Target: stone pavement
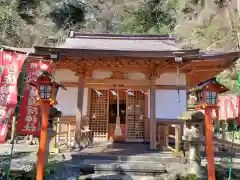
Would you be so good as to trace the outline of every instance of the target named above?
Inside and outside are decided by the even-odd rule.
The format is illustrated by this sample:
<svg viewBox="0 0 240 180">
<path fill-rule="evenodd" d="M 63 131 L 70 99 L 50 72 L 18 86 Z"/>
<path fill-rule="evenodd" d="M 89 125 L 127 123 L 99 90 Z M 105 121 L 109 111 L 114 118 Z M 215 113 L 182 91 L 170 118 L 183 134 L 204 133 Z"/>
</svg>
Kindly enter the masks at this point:
<svg viewBox="0 0 240 180">
<path fill-rule="evenodd" d="M 77 164 L 100 164 L 104 158 L 106 162 L 104 164 L 112 163 L 114 161 L 121 164 L 121 161 L 127 161 L 132 162 L 137 161 L 141 158 L 142 163 L 147 161 L 145 160 L 152 161 L 156 160 L 168 165 L 167 166 L 167 171 L 182 171 L 187 168 L 177 162 L 170 161 L 168 162 L 164 162 L 164 159 L 169 159 L 173 154 L 169 152 L 152 152 L 148 150 L 149 144 L 131 143 L 124 143 L 120 144 L 118 143 L 114 144 L 106 142 L 97 142 L 92 146 L 87 147 L 79 152 L 66 153 L 55 155 L 51 155 L 49 159 L 50 161 L 55 160 L 60 162 L 56 166 L 58 170 L 54 175 L 47 178 L 50 180 L 65 180 L 71 177 L 75 179 L 81 175 L 80 170 Z M 12 164 L 12 169 L 18 169 L 29 170 L 35 164 L 37 159 L 37 155 L 38 145 L 15 144 L 13 157 Z M 9 162 L 7 162 L 11 149 L 11 145 L 7 144 L 0 144 L 0 169 L 5 167 L 6 168 Z M 234 168 L 240 169 L 240 157 L 235 158 Z M 130 178 L 127 175 L 123 178 L 132 180 L 139 179 L 139 176 L 134 175 L 130 175 Z M 77 155 L 82 156 L 83 160 L 81 161 L 73 156 Z M 227 162 L 229 158 L 225 158 L 225 162 Z M 147 177 L 142 176 L 142 180 Z M 154 178 L 149 176 L 149 180 Z M 223 160 L 223 158 L 218 158 L 219 160 Z M 203 161 L 203 165 L 207 162 Z M 75 161 L 71 158 L 74 157 Z"/>
</svg>

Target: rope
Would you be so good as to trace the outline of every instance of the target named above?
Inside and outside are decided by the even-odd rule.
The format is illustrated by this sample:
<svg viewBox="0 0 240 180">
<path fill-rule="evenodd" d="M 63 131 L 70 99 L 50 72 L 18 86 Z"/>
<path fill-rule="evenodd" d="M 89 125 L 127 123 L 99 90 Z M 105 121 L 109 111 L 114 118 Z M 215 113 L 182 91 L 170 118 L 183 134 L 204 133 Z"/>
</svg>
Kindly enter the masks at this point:
<svg viewBox="0 0 240 180">
<path fill-rule="evenodd" d="M 177 101 L 179 104 L 180 106 L 180 88 L 179 83 L 180 71 L 178 63 L 177 65 L 177 89 L 178 97 Z"/>
<path fill-rule="evenodd" d="M 16 119 L 15 123 L 16 122 L 18 121 L 20 109 L 20 105 L 21 103 L 24 90 L 24 81 L 27 68 L 28 67 L 23 64 L 22 71 L 19 76 L 19 82 L 21 83 L 17 84 L 18 88 L 18 102 L 15 109 L 14 114 L 15 117 Z M 9 157 L 8 166 L 7 176 L 7 180 L 9 180 L 9 178 L 11 171 L 11 167 L 13 155 L 13 151 L 15 142 L 16 134 L 16 130 L 14 133 L 13 140 L 11 148 L 11 152 Z M 30 59 L 29 60 L 28 54 L 25 60 L 25 63 L 28 63 Z M 16 125 L 14 124 L 13 124 L 14 126 Z"/>
</svg>

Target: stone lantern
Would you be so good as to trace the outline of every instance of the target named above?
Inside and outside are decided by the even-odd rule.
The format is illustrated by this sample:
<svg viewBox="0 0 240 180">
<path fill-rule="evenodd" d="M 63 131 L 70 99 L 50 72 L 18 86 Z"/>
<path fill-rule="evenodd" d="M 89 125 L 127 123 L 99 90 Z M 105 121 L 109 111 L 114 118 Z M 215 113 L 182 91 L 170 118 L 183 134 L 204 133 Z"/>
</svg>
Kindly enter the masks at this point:
<svg viewBox="0 0 240 180">
<path fill-rule="evenodd" d="M 184 129 L 183 133 L 182 140 L 189 151 L 189 159 L 190 167 L 187 171 L 188 174 L 194 174 L 200 177 L 202 173 L 201 166 L 201 145 L 203 141 L 203 128 L 204 116 L 202 112 L 192 109 L 183 113 L 179 118 L 181 120 L 185 121 L 184 124 Z"/>
<path fill-rule="evenodd" d="M 206 81 L 199 84 L 198 85 L 198 86 L 194 88 L 189 91 L 190 100 L 194 99 L 195 101 L 194 103 L 195 109 L 194 111 L 193 109 L 189 116 L 186 115 L 186 119 L 193 119 L 194 122 L 195 120 L 194 116 L 195 114 L 195 118 L 197 114 L 202 113 L 204 118 L 201 121 L 204 119 L 205 133 L 206 150 L 208 166 L 208 179 L 212 179 L 215 180 L 215 170 L 214 157 L 213 140 L 212 135 L 213 137 L 213 133 L 212 131 L 213 127 L 212 123 L 213 117 L 213 109 L 216 112 L 218 117 L 218 94 L 221 93 L 228 91 L 226 87 L 221 84 L 217 82 L 216 77 L 209 79 Z M 196 151 L 201 149 L 197 147 L 199 143 L 201 139 L 200 132 L 198 128 L 194 128 L 194 126 L 191 126 L 191 130 L 189 131 L 190 135 L 191 136 L 182 137 L 188 140 L 189 143 L 190 141 L 191 146 L 191 150 L 189 151 Z M 189 157 L 195 161 L 196 162 L 195 164 L 199 163 L 197 159 L 190 156 L 194 153 L 188 152 L 190 153 Z M 194 170 L 197 172 L 197 169 Z M 199 141 L 198 143 L 195 142 Z M 198 152 L 195 153 L 196 155 Z"/>
</svg>

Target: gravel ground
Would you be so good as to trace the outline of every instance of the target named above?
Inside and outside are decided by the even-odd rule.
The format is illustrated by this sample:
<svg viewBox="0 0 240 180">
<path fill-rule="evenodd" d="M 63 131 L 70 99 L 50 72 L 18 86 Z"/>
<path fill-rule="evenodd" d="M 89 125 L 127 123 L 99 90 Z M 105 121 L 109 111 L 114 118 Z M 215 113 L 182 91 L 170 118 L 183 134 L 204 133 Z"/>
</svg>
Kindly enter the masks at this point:
<svg viewBox="0 0 240 180">
<path fill-rule="evenodd" d="M 16 144 L 15 144 L 11 167 L 12 170 L 18 170 L 29 171 L 35 166 L 37 158 L 36 153 L 37 155 L 38 145 L 37 145 Z M 57 161 L 56 165 L 57 166 L 53 168 L 56 170 L 54 174 L 51 175 L 46 179 L 51 180 L 73 180 L 78 179 L 79 175 L 80 177 L 80 172 L 79 168 L 66 166 L 65 162 L 69 160 L 71 156 L 61 156 L 57 155 L 59 156 L 50 156 L 49 158 L 49 162 L 53 161 Z M 1 144 L 0 147 L 0 169 L 5 169 L 8 167 L 9 163 L 9 158 L 11 150 L 11 145 L 9 144 Z"/>
</svg>

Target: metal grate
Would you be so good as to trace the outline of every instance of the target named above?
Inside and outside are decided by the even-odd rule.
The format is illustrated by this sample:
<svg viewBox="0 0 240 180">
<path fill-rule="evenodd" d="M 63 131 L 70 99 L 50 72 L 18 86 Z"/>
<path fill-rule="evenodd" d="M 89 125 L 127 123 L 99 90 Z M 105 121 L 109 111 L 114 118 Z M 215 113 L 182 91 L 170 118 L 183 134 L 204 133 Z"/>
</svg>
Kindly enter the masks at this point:
<svg viewBox="0 0 240 180">
<path fill-rule="evenodd" d="M 108 103 L 109 91 L 107 90 L 97 90 L 103 94 L 99 96 L 95 90 L 92 90 L 91 93 L 91 98 L 90 117 L 90 128 L 93 132 L 94 138 L 107 138 L 107 134 L 108 128 L 107 129 L 108 121 Z"/>
<path fill-rule="evenodd" d="M 145 122 L 144 124 L 145 118 L 145 94 L 140 91 L 133 91 L 134 95 L 135 96 L 128 96 L 127 107 L 127 139 L 130 141 L 135 141 L 133 140 L 142 141 L 144 140 L 144 136 L 145 126 L 144 128 Z"/>
</svg>

